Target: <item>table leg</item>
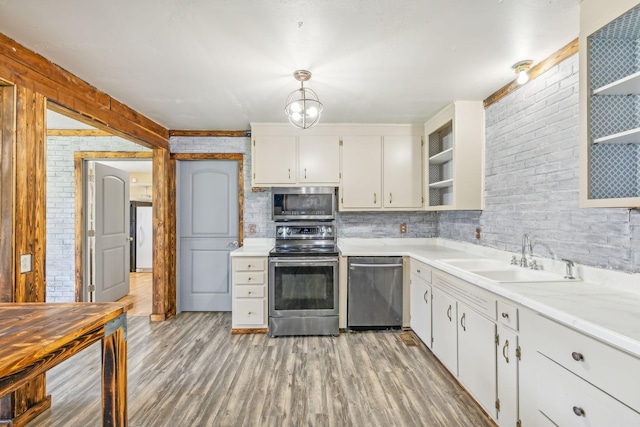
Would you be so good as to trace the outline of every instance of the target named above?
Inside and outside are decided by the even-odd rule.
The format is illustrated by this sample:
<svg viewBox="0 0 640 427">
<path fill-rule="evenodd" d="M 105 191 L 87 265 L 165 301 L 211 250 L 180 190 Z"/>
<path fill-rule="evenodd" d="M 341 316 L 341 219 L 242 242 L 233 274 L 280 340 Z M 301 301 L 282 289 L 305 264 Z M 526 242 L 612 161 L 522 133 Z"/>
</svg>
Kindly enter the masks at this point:
<svg viewBox="0 0 640 427">
<path fill-rule="evenodd" d="M 103 416 L 103 426 L 126 427 L 128 422 L 127 413 L 127 353 L 126 330 L 126 313 L 105 326 L 105 335 L 102 340 L 102 394 Z"/>
</svg>

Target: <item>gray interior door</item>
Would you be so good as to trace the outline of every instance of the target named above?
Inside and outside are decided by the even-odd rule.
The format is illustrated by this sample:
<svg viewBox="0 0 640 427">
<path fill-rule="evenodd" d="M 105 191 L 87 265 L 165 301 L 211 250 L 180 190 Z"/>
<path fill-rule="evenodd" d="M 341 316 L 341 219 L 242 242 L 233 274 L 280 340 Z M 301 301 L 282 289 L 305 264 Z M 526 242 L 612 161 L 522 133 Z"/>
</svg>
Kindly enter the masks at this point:
<svg viewBox="0 0 640 427">
<path fill-rule="evenodd" d="M 89 184 L 93 183 L 94 190 L 89 189 L 88 194 L 90 198 L 88 209 L 89 251 L 93 259 L 89 262 L 91 278 L 95 291 L 93 300 L 97 302 L 115 301 L 129 293 L 130 248 L 129 223 L 130 219 L 129 188 L 129 173 L 125 171 L 98 163 L 90 162 L 89 171 Z"/>
<path fill-rule="evenodd" d="M 231 301 L 230 251 L 237 247 L 238 235 L 238 161 L 216 160 L 178 161 L 178 217 L 180 245 L 179 266 L 180 307 L 182 311 L 230 311 L 232 306 Z"/>
</svg>

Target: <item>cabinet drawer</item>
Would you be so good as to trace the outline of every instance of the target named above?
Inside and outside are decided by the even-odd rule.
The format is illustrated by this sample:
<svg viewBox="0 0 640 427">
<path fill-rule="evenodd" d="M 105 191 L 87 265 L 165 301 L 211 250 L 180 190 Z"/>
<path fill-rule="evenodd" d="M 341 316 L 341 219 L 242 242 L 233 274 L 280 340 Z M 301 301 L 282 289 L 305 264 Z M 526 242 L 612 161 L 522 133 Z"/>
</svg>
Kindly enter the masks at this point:
<svg viewBox="0 0 640 427">
<path fill-rule="evenodd" d="M 264 298 L 265 294 L 265 286 L 263 285 L 254 286 L 250 285 L 245 285 L 239 286 L 234 287 L 234 298 Z"/>
<path fill-rule="evenodd" d="M 588 336 L 541 316 L 536 317 L 536 333 L 538 337 L 536 347 L 539 352 L 619 400 L 633 408 L 640 411 L 640 394 L 637 387 L 640 382 L 640 359 L 639 359 Z"/>
<path fill-rule="evenodd" d="M 265 283 L 264 276 L 264 272 L 235 272 L 233 278 L 234 276 L 234 282 L 236 285 L 249 284 L 254 284 L 261 285 Z"/>
<path fill-rule="evenodd" d="M 236 257 L 234 260 L 234 264 L 233 266 L 235 271 L 265 271 L 266 258 L 241 257 Z"/>
<path fill-rule="evenodd" d="M 233 315 L 236 325 L 262 325 L 266 323 L 265 318 L 265 299 L 235 299 L 234 302 Z"/>
<path fill-rule="evenodd" d="M 411 259 L 410 262 L 410 266 L 411 274 L 414 274 L 419 277 L 423 279 L 428 283 L 431 283 L 432 279 L 432 268 L 425 264 L 421 262 Z"/>
<path fill-rule="evenodd" d="M 518 331 L 518 308 L 507 303 L 499 300 L 497 302 L 497 317 L 499 322 L 503 325 L 515 331 Z"/>
<path fill-rule="evenodd" d="M 492 294 L 477 287 L 477 286 L 438 270 L 433 270 L 432 277 L 432 284 L 438 287 L 459 301 L 464 303 L 478 312 L 495 321 L 496 317 L 496 297 Z"/>
<path fill-rule="evenodd" d="M 538 376 L 537 391 L 538 410 L 558 426 L 640 426 L 640 414 L 580 378 L 544 356 L 537 353 Z"/>
</svg>

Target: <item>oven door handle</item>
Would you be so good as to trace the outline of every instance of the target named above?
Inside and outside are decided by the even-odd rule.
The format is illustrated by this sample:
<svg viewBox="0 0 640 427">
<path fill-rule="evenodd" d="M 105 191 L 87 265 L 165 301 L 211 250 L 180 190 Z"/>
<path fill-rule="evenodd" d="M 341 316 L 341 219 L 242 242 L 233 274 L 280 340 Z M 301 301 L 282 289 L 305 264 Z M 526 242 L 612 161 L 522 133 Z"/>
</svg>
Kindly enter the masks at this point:
<svg viewBox="0 0 640 427">
<path fill-rule="evenodd" d="M 338 258 L 333 258 L 313 257 L 307 258 L 293 257 L 291 258 L 270 258 L 269 261 L 271 264 L 278 265 L 302 265 L 300 266 L 311 265 L 313 266 L 318 265 L 326 265 L 333 264 L 338 262 Z"/>
<path fill-rule="evenodd" d="M 356 267 L 361 268 L 392 268 L 401 267 L 404 265 L 400 264 L 365 264 L 354 263 L 350 264 L 350 269 L 352 269 Z"/>
</svg>

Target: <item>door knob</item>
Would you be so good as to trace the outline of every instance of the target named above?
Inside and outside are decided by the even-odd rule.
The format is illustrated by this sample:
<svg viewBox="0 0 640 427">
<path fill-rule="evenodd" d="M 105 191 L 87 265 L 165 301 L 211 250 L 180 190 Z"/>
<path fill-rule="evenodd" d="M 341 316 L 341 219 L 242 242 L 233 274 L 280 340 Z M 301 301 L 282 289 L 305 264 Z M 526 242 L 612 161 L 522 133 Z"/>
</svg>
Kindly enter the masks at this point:
<svg viewBox="0 0 640 427">
<path fill-rule="evenodd" d="M 128 237 L 127 236 L 126 241 L 128 241 L 130 242 L 134 240 L 133 237 Z"/>
</svg>

